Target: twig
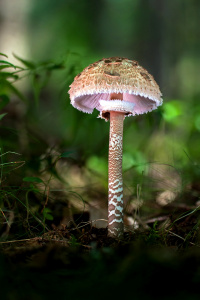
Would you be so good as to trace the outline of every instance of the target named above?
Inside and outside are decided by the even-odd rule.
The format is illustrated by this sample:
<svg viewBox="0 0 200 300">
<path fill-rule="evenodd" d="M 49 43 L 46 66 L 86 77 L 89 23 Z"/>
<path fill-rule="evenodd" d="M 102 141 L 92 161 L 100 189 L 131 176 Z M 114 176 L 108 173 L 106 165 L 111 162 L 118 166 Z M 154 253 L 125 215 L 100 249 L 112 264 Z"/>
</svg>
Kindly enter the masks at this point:
<svg viewBox="0 0 200 300">
<path fill-rule="evenodd" d="M 170 233 L 170 234 L 179 238 L 185 242 L 187 240 L 182 237 L 169 230 L 164 230 L 168 233 Z M 199 248 L 200 248 L 200 245 L 196 245 L 195 243 L 191 242 L 188 243 L 190 244 Z"/>
<path fill-rule="evenodd" d="M 164 221 L 168 219 L 170 217 L 168 216 L 159 216 L 161 217 L 157 217 L 149 219 L 145 221 L 146 224 L 151 223 L 155 223 L 157 221 Z"/>
<path fill-rule="evenodd" d="M 33 237 L 35 238 L 25 239 L 18 240 L 6 241 L 0 242 L 0 244 L 13 243 L 21 242 L 35 240 L 40 239 L 37 237 Z"/>
<path fill-rule="evenodd" d="M 76 230 L 84 227 L 88 225 L 97 221 L 103 221 L 108 222 L 108 220 L 104 219 L 95 219 L 97 220 L 93 220 L 86 222 L 80 222 L 84 225 L 79 226 L 75 226 L 77 227 L 69 230 L 70 231 Z"/>
</svg>

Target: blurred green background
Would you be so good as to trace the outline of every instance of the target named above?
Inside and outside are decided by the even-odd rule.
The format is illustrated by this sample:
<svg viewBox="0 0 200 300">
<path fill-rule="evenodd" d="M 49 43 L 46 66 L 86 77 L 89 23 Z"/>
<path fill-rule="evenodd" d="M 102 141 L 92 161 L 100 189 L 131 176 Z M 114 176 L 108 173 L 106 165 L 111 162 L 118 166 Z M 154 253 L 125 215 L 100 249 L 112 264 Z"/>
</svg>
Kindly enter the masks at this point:
<svg viewBox="0 0 200 300">
<path fill-rule="evenodd" d="M 88 65 L 104 57 L 121 56 L 136 60 L 152 74 L 158 83 L 163 94 L 163 106 L 157 110 L 145 115 L 126 118 L 124 128 L 124 145 L 123 164 L 126 203 L 132 199 L 149 199 L 149 190 L 180 192 L 199 179 L 200 99 L 200 55 L 200 2 L 196 0 L 178 0 L 174 1 L 154 0 L 78 0 L 28 0 L 12 1 L 0 0 L 0 52 L 9 56 L 0 58 L 22 68 L 7 68 L 0 70 L 0 97 L 1 119 L 0 129 L 1 163 L 2 169 L 1 173 L 2 185 L 22 186 L 23 178 L 34 176 L 41 179 L 44 195 L 48 185 L 52 193 L 57 191 L 56 195 L 51 195 L 52 199 L 62 198 L 59 192 L 64 190 L 77 192 L 84 200 L 107 200 L 107 166 L 109 123 L 97 118 L 97 111 L 90 115 L 78 111 L 70 105 L 68 91 L 74 77 Z M 58 179 L 57 183 L 52 182 L 52 177 Z M 38 205 L 45 202 L 46 195 Z M 75 195 L 67 194 L 68 199 Z M 15 164 L 21 167 L 16 169 Z M 59 186 L 58 181 L 64 185 Z"/>
</svg>

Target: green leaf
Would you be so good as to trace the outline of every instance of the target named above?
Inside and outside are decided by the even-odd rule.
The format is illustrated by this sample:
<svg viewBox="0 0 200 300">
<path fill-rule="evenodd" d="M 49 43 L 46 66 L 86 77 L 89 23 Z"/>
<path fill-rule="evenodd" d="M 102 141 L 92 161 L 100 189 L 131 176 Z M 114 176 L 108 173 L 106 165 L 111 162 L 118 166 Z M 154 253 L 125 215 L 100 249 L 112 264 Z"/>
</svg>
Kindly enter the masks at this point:
<svg viewBox="0 0 200 300">
<path fill-rule="evenodd" d="M 74 151 L 65 151 L 67 152 L 63 152 L 60 156 L 62 158 L 70 157 L 70 154 L 74 153 Z"/>
<path fill-rule="evenodd" d="M 194 124 L 195 126 L 198 131 L 200 131 L 200 116 L 198 113 L 197 116 L 195 116 L 194 120 L 193 118 Z"/>
<path fill-rule="evenodd" d="M 173 100 L 169 102 L 163 104 L 163 117 L 165 121 L 170 122 L 176 121 L 177 117 L 179 117 L 183 112 L 183 107 L 181 102 L 176 100 Z"/>
<path fill-rule="evenodd" d="M 24 64 L 24 65 L 30 69 L 35 69 L 36 67 L 36 65 L 32 62 L 21 58 L 14 54 L 13 54 L 15 58 Z"/>
<path fill-rule="evenodd" d="M 0 65 L 0 70 L 2 70 L 6 68 L 10 68 L 11 66 L 7 64 L 3 64 L 5 65 Z"/>
<path fill-rule="evenodd" d="M 1 72 L 0 75 L 0 79 L 12 78 L 16 79 L 15 80 L 19 78 L 18 75 L 16 75 L 10 72 Z"/>
<path fill-rule="evenodd" d="M 27 102 L 27 100 L 20 91 L 16 88 L 15 88 L 13 84 L 6 80 L 5 83 L 5 84 L 7 87 L 9 89 L 22 100 L 25 102 Z"/>
<path fill-rule="evenodd" d="M 61 69 L 65 68 L 64 62 L 55 62 L 49 61 L 45 61 L 40 63 L 39 62 L 38 67 L 42 67 L 42 69 L 45 69 L 50 71 L 53 70 L 57 69 Z"/>
<path fill-rule="evenodd" d="M 5 57 L 8 58 L 8 56 L 6 54 L 0 53 L 0 55 Z"/>
<path fill-rule="evenodd" d="M 44 218 L 48 220 L 53 220 L 54 218 L 51 213 L 52 213 L 52 210 L 48 208 L 44 208 L 43 213 Z"/>
<path fill-rule="evenodd" d="M 43 183 L 43 180 L 37 177 L 25 177 L 24 176 L 23 181 L 27 182 L 42 183 Z"/>
<path fill-rule="evenodd" d="M 48 213 L 52 213 L 52 210 L 50 208 L 46 207 L 45 207 L 43 211 L 43 212 Z"/>
<path fill-rule="evenodd" d="M 45 219 L 53 221 L 52 220 L 54 219 L 52 215 L 48 214 L 45 214 L 44 218 L 45 216 Z"/>
<path fill-rule="evenodd" d="M 16 67 L 12 64 L 4 60 L 0 60 L 0 63 L 3 63 L 12 67 L 16 69 Z"/>
<path fill-rule="evenodd" d="M 6 114 L 7 116 L 7 113 L 2 113 L 4 114 L 0 114 L 0 119 L 1 121 Z"/>
<path fill-rule="evenodd" d="M 52 70 L 60 69 L 64 69 L 64 67 L 65 67 L 63 62 L 59 63 L 49 63 L 51 64 L 47 65 L 47 69 L 51 71 Z"/>
<path fill-rule="evenodd" d="M 51 215 L 49 214 L 46 214 L 45 217 L 45 219 L 53 221 L 52 220 L 55 218 Z"/>
<path fill-rule="evenodd" d="M 0 104 L 0 110 L 2 110 L 9 102 L 9 97 L 6 95 L 0 95 L 0 101 L 1 99 Z"/>
</svg>

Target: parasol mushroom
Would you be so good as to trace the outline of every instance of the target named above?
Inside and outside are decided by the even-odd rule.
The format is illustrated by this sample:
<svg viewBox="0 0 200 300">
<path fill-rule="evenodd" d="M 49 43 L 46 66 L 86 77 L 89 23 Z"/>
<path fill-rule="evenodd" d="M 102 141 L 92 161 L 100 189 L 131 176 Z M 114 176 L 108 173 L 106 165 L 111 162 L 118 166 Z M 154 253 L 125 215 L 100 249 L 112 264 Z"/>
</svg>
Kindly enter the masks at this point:
<svg viewBox="0 0 200 300">
<path fill-rule="evenodd" d="M 146 113 L 155 109 L 162 104 L 161 93 L 159 87 L 152 76 L 142 67 L 136 61 L 125 58 L 115 57 L 105 58 L 94 63 L 85 68 L 81 73 L 76 76 L 70 87 L 69 93 L 72 105 L 79 110 L 88 113 L 92 113 L 95 108 L 100 111 L 99 117 L 110 121 L 110 128 L 108 170 L 108 236 L 116 238 L 122 238 L 124 230 L 123 213 L 123 189 L 122 166 L 123 136 L 123 122 L 125 117 L 128 116 Z"/>
</svg>

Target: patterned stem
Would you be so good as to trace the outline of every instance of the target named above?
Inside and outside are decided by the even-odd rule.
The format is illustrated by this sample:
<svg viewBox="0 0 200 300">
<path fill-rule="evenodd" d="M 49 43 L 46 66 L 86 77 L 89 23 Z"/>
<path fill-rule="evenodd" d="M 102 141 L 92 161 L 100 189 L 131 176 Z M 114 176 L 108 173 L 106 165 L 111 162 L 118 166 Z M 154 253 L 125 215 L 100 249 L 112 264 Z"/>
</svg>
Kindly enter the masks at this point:
<svg viewBox="0 0 200 300">
<path fill-rule="evenodd" d="M 108 175 L 109 179 L 108 186 L 109 184 L 108 191 L 109 195 L 108 196 L 108 236 L 116 238 L 122 238 L 124 230 L 123 217 L 123 188 L 122 167 L 122 163 L 123 141 L 123 127 L 124 115 L 123 113 L 111 111 L 110 114 L 110 128 L 109 151 L 109 163 L 108 161 L 109 166 Z"/>
</svg>

